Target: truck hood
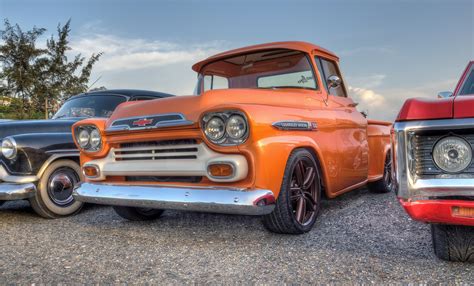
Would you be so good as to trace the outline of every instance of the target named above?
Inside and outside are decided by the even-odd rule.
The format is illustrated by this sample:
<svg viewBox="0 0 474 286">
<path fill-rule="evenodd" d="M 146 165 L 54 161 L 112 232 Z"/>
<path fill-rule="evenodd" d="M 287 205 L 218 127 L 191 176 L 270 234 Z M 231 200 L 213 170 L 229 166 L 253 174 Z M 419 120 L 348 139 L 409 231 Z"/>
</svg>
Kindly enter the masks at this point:
<svg viewBox="0 0 474 286">
<path fill-rule="evenodd" d="M 474 96 L 458 96 L 444 99 L 426 99 L 418 98 L 407 100 L 401 110 L 396 121 L 423 120 L 446 119 L 474 118 Z"/>
<path fill-rule="evenodd" d="M 53 133 L 71 132 L 71 126 L 78 121 L 82 119 L 80 117 L 76 119 L 64 119 L 52 120 L 29 120 L 7 121 L 0 121 L 0 140 L 6 137 L 11 136 L 23 134 Z"/>
<path fill-rule="evenodd" d="M 240 89 L 229 89 L 225 90 L 217 90 L 209 91 L 199 96 L 180 96 L 141 102 L 129 102 L 119 105 L 107 122 L 106 126 L 110 127 L 114 121 L 127 118 L 143 118 L 161 114 L 179 113 L 185 116 L 186 120 L 196 123 L 198 122 L 202 113 L 223 108 L 223 109 L 236 108 L 241 105 L 256 104 L 280 106 L 301 106 L 301 102 L 304 101 L 305 95 L 314 98 L 314 91 L 299 89 L 284 90 Z M 295 100 L 295 97 L 301 94 L 302 100 Z"/>
</svg>

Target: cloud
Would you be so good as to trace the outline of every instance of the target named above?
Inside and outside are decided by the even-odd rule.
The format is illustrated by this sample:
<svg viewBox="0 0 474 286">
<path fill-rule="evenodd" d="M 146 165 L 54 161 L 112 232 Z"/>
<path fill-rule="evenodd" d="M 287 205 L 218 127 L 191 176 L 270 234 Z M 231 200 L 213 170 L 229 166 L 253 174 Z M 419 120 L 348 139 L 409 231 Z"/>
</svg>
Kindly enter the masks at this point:
<svg viewBox="0 0 474 286">
<path fill-rule="evenodd" d="M 180 95 L 187 94 L 192 94 L 196 80 L 196 73 L 190 69 L 194 63 L 218 52 L 228 49 L 228 43 L 221 41 L 215 41 L 195 44 L 189 43 L 185 44 L 137 38 L 127 38 L 101 33 L 83 33 L 82 35 L 74 37 L 71 42 L 72 50 L 69 52 L 73 55 L 80 53 L 85 56 L 89 56 L 94 53 L 103 52 L 103 55 L 94 67 L 90 82 L 100 79 L 94 86 L 104 86 L 109 89 L 118 88 L 132 88 L 156 90 Z"/>
<path fill-rule="evenodd" d="M 351 97 L 357 102 L 359 102 L 358 110 L 363 111 L 368 111 L 369 118 L 382 120 L 393 121 L 405 101 L 410 98 L 430 98 L 435 99 L 438 92 L 445 90 L 452 90 L 457 82 L 457 79 L 449 79 L 437 82 L 420 84 L 420 85 L 412 87 L 408 86 L 403 88 L 383 88 L 383 80 L 377 86 L 379 87 L 373 89 L 362 87 L 357 87 L 349 86 L 348 90 Z"/>
</svg>

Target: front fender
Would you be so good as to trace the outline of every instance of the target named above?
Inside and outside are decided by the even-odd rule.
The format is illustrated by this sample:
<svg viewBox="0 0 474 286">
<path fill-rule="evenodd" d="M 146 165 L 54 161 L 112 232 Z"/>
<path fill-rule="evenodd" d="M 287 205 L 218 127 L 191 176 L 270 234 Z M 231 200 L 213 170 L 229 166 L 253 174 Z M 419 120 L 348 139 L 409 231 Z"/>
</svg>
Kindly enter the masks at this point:
<svg viewBox="0 0 474 286">
<path fill-rule="evenodd" d="M 11 175 L 37 175 L 44 166 L 45 163 L 55 157 L 66 155 L 70 155 L 79 156 L 79 153 L 73 141 L 71 133 L 45 133 L 40 134 L 27 134 L 11 136 L 17 142 L 18 154 L 16 158 L 12 160 L 1 158 L 5 166 Z"/>
</svg>

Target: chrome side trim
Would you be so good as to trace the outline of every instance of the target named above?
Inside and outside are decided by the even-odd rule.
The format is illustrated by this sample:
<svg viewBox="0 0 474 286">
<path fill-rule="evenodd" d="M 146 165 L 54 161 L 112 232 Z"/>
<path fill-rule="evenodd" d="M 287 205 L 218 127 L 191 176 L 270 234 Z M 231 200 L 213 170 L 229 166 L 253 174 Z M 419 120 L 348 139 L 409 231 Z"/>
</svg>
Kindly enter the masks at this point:
<svg viewBox="0 0 474 286">
<path fill-rule="evenodd" d="M 0 183 L 0 201 L 17 200 L 30 198 L 36 195 L 36 187 L 34 184 L 30 183 L 22 184 Z"/>
<path fill-rule="evenodd" d="M 83 202 L 119 206 L 193 211 L 248 215 L 263 215 L 271 213 L 275 206 L 275 198 L 273 194 L 270 190 L 255 189 L 245 189 L 218 187 L 204 187 L 200 188 L 194 187 L 160 186 L 118 185 L 94 183 L 83 183 L 76 188 L 73 193 L 73 197 L 77 200 Z"/>
<path fill-rule="evenodd" d="M 165 114 L 160 114 L 141 116 L 130 117 L 117 119 L 104 131 L 108 132 L 112 132 L 132 130 L 143 130 L 170 127 L 185 126 L 194 124 L 194 122 L 187 120 L 183 114 L 179 113 L 167 113 Z M 130 124 L 125 124 L 115 125 L 115 123 L 123 121 L 143 119 L 165 117 L 168 116 L 176 116 L 180 118 L 176 120 L 156 120 L 155 124 L 151 126 L 135 127 L 128 125 Z"/>
<path fill-rule="evenodd" d="M 422 179 L 418 177 L 410 172 L 409 149 L 408 143 L 411 132 L 423 130 L 449 130 L 470 129 L 474 128 L 474 118 L 469 118 L 465 119 L 454 119 L 432 120 L 418 121 L 398 122 L 394 124 L 392 136 L 393 164 L 392 163 L 393 173 L 393 180 L 398 198 L 414 200 L 425 199 L 431 197 L 462 196 L 474 197 L 474 179 L 468 178 L 444 178 Z"/>
<path fill-rule="evenodd" d="M 304 121 L 288 120 L 284 120 L 286 121 L 278 121 L 273 123 L 272 126 L 280 130 L 286 130 L 284 131 L 293 130 L 310 131 L 317 130 L 318 127 L 316 122 Z"/>
<path fill-rule="evenodd" d="M 32 183 L 38 181 L 38 177 L 33 175 L 34 176 L 18 176 L 10 175 L 4 167 L 3 165 L 0 165 L 0 181 L 3 181 L 9 183 L 18 183 L 16 184 Z"/>
<path fill-rule="evenodd" d="M 58 159 L 68 157 L 79 157 L 80 155 L 79 151 L 77 150 L 73 150 L 77 152 L 71 153 L 61 153 L 55 154 L 48 158 L 49 159 L 45 161 L 36 176 L 37 179 L 35 180 L 39 180 L 42 176 L 48 166 L 52 163 Z"/>
</svg>

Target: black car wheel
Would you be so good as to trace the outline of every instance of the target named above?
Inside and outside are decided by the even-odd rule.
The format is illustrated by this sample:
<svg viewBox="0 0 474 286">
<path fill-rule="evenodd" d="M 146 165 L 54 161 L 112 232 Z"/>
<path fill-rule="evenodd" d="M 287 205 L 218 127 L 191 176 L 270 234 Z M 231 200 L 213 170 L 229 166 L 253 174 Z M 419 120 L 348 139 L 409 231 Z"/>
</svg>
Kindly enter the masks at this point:
<svg viewBox="0 0 474 286">
<path fill-rule="evenodd" d="M 462 262 L 474 262 L 474 227 L 467 226 L 445 225 L 440 225 L 432 224 L 431 228 L 434 251 L 438 258 L 449 261 Z"/>
<path fill-rule="evenodd" d="M 376 193 L 387 193 L 391 192 L 393 188 L 392 173 L 392 159 L 391 152 L 389 151 L 386 156 L 384 167 L 384 170 L 382 179 L 378 181 L 374 182 L 368 184 L 369 191 Z"/>
<path fill-rule="evenodd" d="M 43 174 L 38 184 L 36 196 L 30 199 L 30 202 L 34 210 L 40 215 L 46 218 L 56 218 L 71 215 L 79 211 L 84 203 L 75 201 L 72 196 L 72 193 L 75 187 L 81 180 L 80 166 L 75 162 L 71 160 L 58 160 L 49 165 Z"/>
<path fill-rule="evenodd" d="M 146 208 L 124 207 L 119 206 L 115 206 L 113 207 L 115 211 L 119 216 L 128 220 L 135 221 L 153 220 L 158 218 L 162 215 L 164 211 L 163 210 Z"/>
<path fill-rule="evenodd" d="M 291 154 L 287 163 L 281 188 L 274 211 L 270 214 L 265 216 L 263 220 L 265 227 L 269 230 L 276 233 L 291 234 L 301 234 L 311 230 L 318 216 L 320 210 L 321 192 L 320 173 L 316 162 L 313 156 L 309 151 L 302 149 L 298 149 Z"/>
</svg>

